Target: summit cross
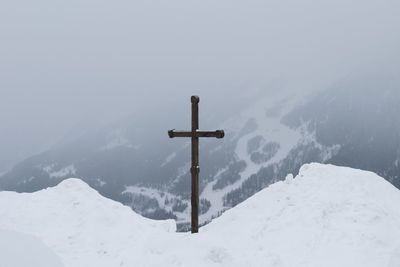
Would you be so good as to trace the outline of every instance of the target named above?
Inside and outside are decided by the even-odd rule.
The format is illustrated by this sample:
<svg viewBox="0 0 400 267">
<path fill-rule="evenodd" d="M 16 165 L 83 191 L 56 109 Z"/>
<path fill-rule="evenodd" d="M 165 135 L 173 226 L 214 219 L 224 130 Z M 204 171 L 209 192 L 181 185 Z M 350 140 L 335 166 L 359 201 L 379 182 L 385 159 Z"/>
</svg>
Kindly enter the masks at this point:
<svg viewBox="0 0 400 267">
<path fill-rule="evenodd" d="M 192 192 L 191 197 L 191 233 L 198 233 L 198 224 L 199 202 L 199 174 L 200 170 L 199 165 L 199 137 L 212 137 L 220 139 L 224 137 L 224 130 L 210 131 L 199 131 L 199 111 L 198 104 L 200 100 L 198 96 L 191 96 L 192 110 L 192 131 L 181 131 L 169 130 L 168 134 L 170 138 L 181 137 L 186 137 L 191 138 L 191 170 L 190 168 L 191 176 L 191 188 Z"/>
</svg>

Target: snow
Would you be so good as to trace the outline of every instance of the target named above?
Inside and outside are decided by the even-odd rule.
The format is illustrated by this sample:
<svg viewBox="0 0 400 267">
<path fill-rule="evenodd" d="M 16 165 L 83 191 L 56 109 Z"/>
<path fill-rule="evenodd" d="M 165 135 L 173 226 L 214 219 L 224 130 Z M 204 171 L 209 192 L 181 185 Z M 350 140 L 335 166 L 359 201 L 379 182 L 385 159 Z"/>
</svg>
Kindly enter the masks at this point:
<svg viewBox="0 0 400 267">
<path fill-rule="evenodd" d="M 58 171 L 54 171 L 49 173 L 50 178 L 61 178 L 69 176 L 76 175 L 76 171 L 77 171 L 74 165 L 72 164 Z"/>
<path fill-rule="evenodd" d="M 44 172 L 48 173 L 50 178 L 64 178 L 64 177 L 76 175 L 77 170 L 73 164 L 67 166 L 58 170 L 56 170 L 54 169 L 58 166 L 54 163 L 43 166 L 40 166 Z M 30 181 L 29 179 L 28 182 Z"/>
<path fill-rule="evenodd" d="M 201 197 L 211 201 L 211 207 L 206 213 L 200 216 L 200 222 L 203 223 L 209 221 L 214 216 L 225 209 L 223 200 L 226 194 L 240 187 L 252 174 L 256 174 L 261 169 L 275 163 L 277 163 L 287 157 L 288 153 L 300 142 L 302 136 L 300 132 L 290 128 L 281 122 L 282 116 L 292 110 L 296 105 L 298 100 L 294 97 L 289 98 L 284 92 L 275 96 L 270 96 L 267 98 L 262 98 L 248 109 L 241 113 L 239 117 L 231 121 L 227 121 L 221 128 L 225 129 L 229 132 L 238 134 L 247 121 L 252 120 L 257 124 L 257 129 L 239 138 L 235 150 L 235 157 L 238 161 L 242 160 L 246 163 L 246 167 L 240 174 L 240 179 L 222 189 L 214 190 L 213 187 L 217 182 L 219 173 L 214 177 L 214 181 L 208 184 L 201 193 Z M 251 156 L 248 152 L 248 141 L 257 136 L 261 136 L 269 142 L 274 142 L 279 143 L 280 147 L 275 155 L 266 162 L 261 164 L 255 163 L 251 160 Z M 280 103 L 279 108 L 279 112 L 274 116 L 266 116 L 266 112 L 265 107 L 269 107 L 273 106 L 277 108 L 276 103 Z"/>
<path fill-rule="evenodd" d="M 377 266 L 400 266 L 399 256 L 400 246 L 400 212 L 398 208 L 400 201 L 400 191 L 383 179 L 372 173 L 347 168 L 316 164 L 302 166 L 299 176 L 294 179 L 290 176 L 284 181 L 275 184 L 255 195 L 203 228 L 204 233 L 217 233 L 225 238 L 232 234 L 234 229 L 236 242 L 242 242 L 247 245 L 248 249 L 238 249 L 231 252 L 239 258 L 252 259 L 255 263 L 265 262 L 267 266 Z M 245 263 L 252 266 L 252 260 Z M 245 224 L 245 229 L 239 230 Z"/>
<path fill-rule="evenodd" d="M 174 213 L 177 217 L 177 222 L 187 222 L 187 220 L 190 216 L 190 202 L 181 198 L 180 196 L 170 193 L 164 191 L 166 190 L 160 190 L 152 188 L 147 187 L 135 186 L 125 186 L 125 190 L 121 193 L 124 194 L 141 195 L 153 199 L 157 201 L 159 207 L 167 211 L 173 212 L 172 208 L 175 200 L 179 200 L 182 204 L 186 204 L 189 206 L 183 212 L 179 212 L 175 211 Z M 151 212 L 151 210 L 144 210 L 148 212 Z M 168 204 L 166 204 L 166 200 L 168 200 Z"/>
<path fill-rule="evenodd" d="M 97 184 L 101 187 L 102 187 L 108 183 L 103 180 L 99 178 L 97 179 L 96 180 Z"/>
<path fill-rule="evenodd" d="M 118 137 L 110 141 L 109 142 L 109 143 L 99 149 L 102 151 L 115 149 L 114 148 L 122 147 L 120 146 L 132 147 L 131 142 L 127 139 L 123 137 Z"/>
<path fill-rule="evenodd" d="M 141 251 L 143 243 L 147 242 L 148 238 L 156 239 L 161 233 L 175 232 L 176 226 L 174 221 L 156 221 L 145 218 L 135 213 L 128 207 L 103 197 L 96 191 L 79 179 L 69 179 L 63 181 L 56 187 L 43 190 L 33 193 L 0 192 L 0 229 L 10 230 L 33 235 L 38 237 L 58 255 L 59 255 L 65 266 L 119 266 L 124 260 L 123 255 L 127 255 L 134 251 Z"/>
<path fill-rule="evenodd" d="M 101 151 L 105 151 L 110 150 L 121 147 L 125 147 L 130 148 L 139 149 L 141 146 L 137 144 L 135 146 L 126 136 L 126 129 L 116 129 L 111 132 L 107 138 L 109 139 L 107 144 L 99 149 Z"/>
<path fill-rule="evenodd" d="M 0 230 L 0 266 L 5 267 L 25 267 L 29 266 L 38 267 L 60 267 L 64 266 L 58 256 L 49 248 L 44 245 L 42 241 L 35 237 L 11 231 Z"/>
<path fill-rule="evenodd" d="M 58 255 L 66 266 L 77 267 L 86 266 L 243 266 L 314 267 L 400 267 L 400 191 L 382 178 L 373 173 L 329 165 L 309 164 L 302 167 L 297 178 L 289 175 L 285 181 L 278 182 L 268 187 L 200 229 L 200 234 L 175 233 L 174 221 L 155 221 L 141 217 L 127 207 L 101 196 L 79 179 L 68 179 L 55 187 L 29 194 L 10 192 L 0 192 L 0 229 L 34 235 L 40 239 Z M 0 249 L 0 260 L 4 252 Z"/>
<path fill-rule="evenodd" d="M 47 173 L 50 173 L 56 165 L 53 163 L 51 164 L 50 164 L 43 166 L 42 170 Z"/>
<path fill-rule="evenodd" d="M 24 181 L 17 183 L 20 184 L 25 184 L 30 182 L 34 180 L 35 178 L 36 177 L 32 176 L 27 179 L 23 180 Z"/>
<path fill-rule="evenodd" d="M 292 92 L 282 92 L 273 96 L 268 96 L 268 98 L 261 98 L 250 107 L 233 120 L 227 122 L 221 127 L 234 134 L 239 134 L 247 121 L 251 120 L 255 122 L 257 126 L 255 130 L 242 136 L 236 136 L 239 138 L 235 149 L 235 157 L 237 161 L 243 161 L 247 164 L 245 168 L 240 174 L 240 179 L 222 189 L 215 190 L 213 187 L 218 181 L 219 171 L 214 177 L 214 181 L 207 184 L 201 193 L 201 197 L 210 200 L 212 204 L 208 211 L 200 216 L 200 223 L 208 222 L 211 218 L 227 208 L 224 205 L 224 197 L 229 193 L 241 187 L 243 183 L 251 177 L 251 175 L 256 174 L 263 168 L 276 164 L 287 158 L 291 151 L 299 145 L 312 144 L 321 151 L 323 163 L 335 155 L 340 149 L 340 145 L 333 145 L 330 147 L 323 146 L 316 141 L 315 133 L 310 133 L 306 130 L 308 127 L 304 125 L 298 129 L 293 129 L 284 124 L 282 121 L 283 116 L 291 111 L 302 101 L 304 96 L 294 96 Z M 248 152 L 248 144 L 251 139 L 261 137 L 263 138 L 257 150 L 261 150 L 264 145 L 268 143 L 274 143 L 279 145 L 277 152 L 268 160 L 262 163 L 254 162 L 251 158 L 251 153 Z M 274 107 L 273 110 L 278 110 L 270 115 L 271 111 L 266 110 L 266 107 Z"/>
<path fill-rule="evenodd" d="M 161 163 L 161 167 L 165 166 L 166 165 L 172 161 L 176 156 L 177 155 L 176 152 L 171 153 L 169 156 L 166 157 L 166 158 L 162 164 Z"/>
</svg>

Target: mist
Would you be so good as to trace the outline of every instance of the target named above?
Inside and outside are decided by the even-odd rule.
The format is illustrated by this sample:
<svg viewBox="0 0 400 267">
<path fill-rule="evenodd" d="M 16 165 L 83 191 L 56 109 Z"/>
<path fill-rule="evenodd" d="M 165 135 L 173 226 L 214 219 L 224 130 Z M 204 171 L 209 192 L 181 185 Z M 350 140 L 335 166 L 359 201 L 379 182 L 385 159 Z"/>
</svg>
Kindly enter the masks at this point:
<svg viewBox="0 0 400 267">
<path fill-rule="evenodd" d="M 0 2 L 0 172 L 7 170 L 16 162 L 50 147 L 67 135 L 111 122 L 134 113 L 146 120 L 146 112 L 167 112 L 171 106 L 184 110 L 191 94 L 201 95 L 210 105 L 218 105 L 227 108 L 238 101 L 249 102 L 260 95 L 282 90 L 304 93 L 323 89 L 347 76 L 367 71 L 396 72 L 399 66 L 400 28 L 400 2 L 392 0 L 320 1 L 226 1 L 117 1 L 93 0 L 59 1 L 41 0 L 37 1 L 18 0 Z"/>
</svg>

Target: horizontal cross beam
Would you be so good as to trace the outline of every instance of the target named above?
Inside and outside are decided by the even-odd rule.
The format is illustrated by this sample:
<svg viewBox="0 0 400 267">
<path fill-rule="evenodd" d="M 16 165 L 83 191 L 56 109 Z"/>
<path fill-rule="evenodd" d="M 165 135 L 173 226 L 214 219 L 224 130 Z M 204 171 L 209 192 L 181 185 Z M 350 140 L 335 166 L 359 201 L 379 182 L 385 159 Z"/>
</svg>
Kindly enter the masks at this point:
<svg viewBox="0 0 400 267">
<path fill-rule="evenodd" d="M 220 139 L 224 137 L 224 132 L 223 130 L 211 131 L 197 131 L 193 132 L 181 131 L 176 131 L 172 130 L 168 131 L 169 138 L 182 137 L 198 137 L 196 138 L 203 137 L 212 137 Z"/>
</svg>

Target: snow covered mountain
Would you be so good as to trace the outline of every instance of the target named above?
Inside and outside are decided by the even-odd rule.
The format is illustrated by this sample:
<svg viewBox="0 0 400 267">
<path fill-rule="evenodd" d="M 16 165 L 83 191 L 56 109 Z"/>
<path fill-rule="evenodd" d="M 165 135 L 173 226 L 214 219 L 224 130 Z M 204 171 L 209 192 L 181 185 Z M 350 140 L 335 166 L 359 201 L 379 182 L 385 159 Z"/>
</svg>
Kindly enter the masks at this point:
<svg viewBox="0 0 400 267">
<path fill-rule="evenodd" d="M 250 105 L 243 105 L 228 119 L 222 121 L 205 112 L 201 114 L 201 129 L 225 129 L 226 137 L 221 140 L 200 140 L 200 199 L 200 222 L 206 223 L 226 210 L 235 206 L 269 185 L 284 179 L 290 173 L 297 174 L 303 164 L 311 162 L 329 163 L 373 171 L 400 188 L 400 119 L 398 115 L 400 111 L 400 83 L 396 77 L 372 76 L 348 79 L 311 96 L 297 96 L 292 94 L 278 93 L 252 101 Z M 156 219 L 176 218 L 179 230 L 187 230 L 190 211 L 190 140 L 169 140 L 167 130 L 176 127 L 187 128 L 190 122 L 189 112 L 178 119 L 176 114 L 183 114 L 172 109 L 160 114 L 147 112 L 87 134 L 59 145 L 51 150 L 23 161 L 0 178 L 0 189 L 24 192 L 30 192 L 53 186 L 70 177 L 78 177 L 107 197 L 128 205 L 144 216 Z M 145 113 L 146 121 L 142 119 Z"/>
<path fill-rule="evenodd" d="M 142 217 L 119 203 L 103 197 L 79 179 L 67 179 L 55 187 L 32 193 L 0 192 L 0 229 L 36 236 L 59 257 L 64 265 L 73 267 L 94 266 L 105 267 L 124 266 L 247 266 L 348 267 L 400 267 L 400 211 L 397 206 L 400 201 L 400 191 L 382 178 L 371 172 L 314 163 L 302 166 L 296 179 L 291 175 L 261 191 L 200 229 L 200 234 L 175 233 L 175 224 L 174 220 L 156 221 Z M 3 248 L 0 252 L 0 264 L 5 256 Z"/>
</svg>

